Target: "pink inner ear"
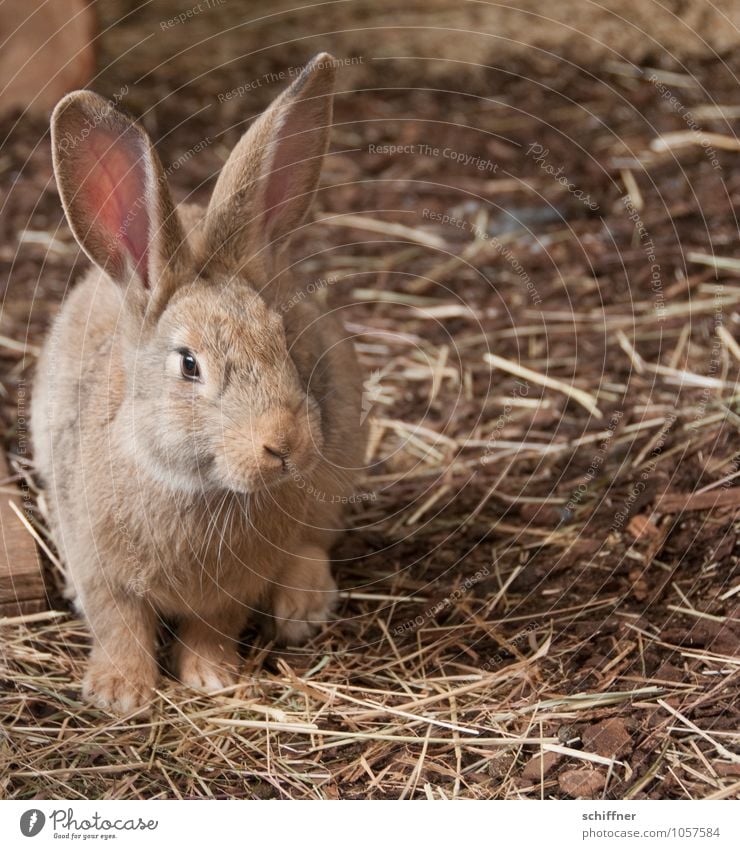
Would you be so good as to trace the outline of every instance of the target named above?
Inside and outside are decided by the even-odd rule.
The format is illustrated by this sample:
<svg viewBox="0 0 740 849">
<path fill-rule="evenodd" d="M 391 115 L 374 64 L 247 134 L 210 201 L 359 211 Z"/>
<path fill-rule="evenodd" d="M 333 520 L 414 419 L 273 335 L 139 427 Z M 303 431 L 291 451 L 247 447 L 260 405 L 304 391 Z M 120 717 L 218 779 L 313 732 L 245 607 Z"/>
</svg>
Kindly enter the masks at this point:
<svg viewBox="0 0 740 849">
<path fill-rule="evenodd" d="M 284 204 L 291 196 L 291 188 L 294 193 L 298 193 L 302 189 L 294 179 L 296 169 L 289 167 L 306 155 L 305 149 L 301 151 L 300 142 L 295 138 L 279 139 L 276 143 L 276 151 L 271 166 L 271 172 L 268 178 L 265 195 L 265 227 L 269 233 L 275 220 L 279 219 Z"/>
<path fill-rule="evenodd" d="M 264 198 L 265 208 L 265 226 L 268 234 L 275 235 L 274 231 L 281 231 L 284 226 L 291 226 L 289 211 L 291 204 L 303 209 L 307 204 L 300 196 L 313 189 L 312 174 L 316 169 L 316 164 L 311 159 L 316 155 L 315 142 L 317 131 L 308 121 L 313 115 L 299 104 L 290 109 L 283 122 L 276 141 Z"/>
<path fill-rule="evenodd" d="M 90 230 L 99 234 L 104 241 L 105 247 L 119 270 L 123 271 L 125 254 L 148 287 L 149 212 L 146 187 L 146 152 L 141 140 L 134 130 L 125 131 L 119 136 L 97 129 L 91 133 L 89 145 L 90 158 L 86 160 L 87 168 L 79 193 L 89 219 Z"/>
</svg>

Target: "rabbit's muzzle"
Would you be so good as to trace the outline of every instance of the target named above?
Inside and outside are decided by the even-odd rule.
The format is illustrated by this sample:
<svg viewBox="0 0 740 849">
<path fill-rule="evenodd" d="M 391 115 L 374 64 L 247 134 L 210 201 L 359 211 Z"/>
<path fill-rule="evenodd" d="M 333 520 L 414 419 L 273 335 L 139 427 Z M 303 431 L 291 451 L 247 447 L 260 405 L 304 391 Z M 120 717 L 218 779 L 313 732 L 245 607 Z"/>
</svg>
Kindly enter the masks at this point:
<svg viewBox="0 0 740 849">
<path fill-rule="evenodd" d="M 317 414 L 302 400 L 291 407 L 287 406 L 274 407 L 259 415 L 250 418 L 243 427 L 230 427 L 223 430 L 222 471 L 228 488 L 243 492 L 254 492 L 293 480 L 298 483 L 312 470 L 319 458 L 321 450 L 321 433 Z"/>
</svg>

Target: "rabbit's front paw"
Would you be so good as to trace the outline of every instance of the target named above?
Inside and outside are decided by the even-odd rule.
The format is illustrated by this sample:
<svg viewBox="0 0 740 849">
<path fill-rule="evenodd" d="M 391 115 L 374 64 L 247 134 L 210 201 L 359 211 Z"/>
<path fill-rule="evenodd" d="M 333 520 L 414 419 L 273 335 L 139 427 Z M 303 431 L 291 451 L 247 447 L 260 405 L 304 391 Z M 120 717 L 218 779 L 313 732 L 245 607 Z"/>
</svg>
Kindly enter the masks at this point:
<svg viewBox="0 0 740 849">
<path fill-rule="evenodd" d="M 183 647 L 179 653 L 178 678 L 186 686 L 206 692 L 214 692 L 235 684 L 237 680 L 236 667 L 236 656 L 229 664 L 225 659 L 222 652 L 216 652 L 212 654 L 202 654 L 188 647 Z"/>
<path fill-rule="evenodd" d="M 280 585 L 276 588 L 273 600 L 273 615 L 277 641 L 284 644 L 299 645 L 304 643 L 319 630 L 320 626 L 329 620 L 337 599 L 337 587 L 332 577 L 326 552 L 316 546 L 305 546 L 295 560 L 280 578 Z"/>
<path fill-rule="evenodd" d="M 91 658 L 83 683 L 82 692 L 85 699 L 100 708 L 119 714 L 126 714 L 147 707 L 151 701 L 156 681 L 156 671 L 153 664 L 144 664 L 136 668 L 133 664 L 117 665 L 111 658 Z"/>
<path fill-rule="evenodd" d="M 236 683 L 239 660 L 237 637 L 242 617 L 239 611 L 230 613 L 225 611 L 219 619 L 219 627 L 197 617 L 189 618 L 182 623 L 178 642 L 175 648 L 175 671 L 178 678 L 185 685 L 204 692 L 213 692 L 230 686 Z"/>
</svg>

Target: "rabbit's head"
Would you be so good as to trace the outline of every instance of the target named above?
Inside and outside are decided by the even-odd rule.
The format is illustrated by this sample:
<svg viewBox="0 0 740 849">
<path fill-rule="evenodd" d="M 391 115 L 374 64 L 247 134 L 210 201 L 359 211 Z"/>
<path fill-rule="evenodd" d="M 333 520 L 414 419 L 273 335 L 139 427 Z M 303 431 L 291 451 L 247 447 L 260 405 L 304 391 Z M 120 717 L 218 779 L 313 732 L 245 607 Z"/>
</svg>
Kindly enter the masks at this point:
<svg viewBox="0 0 740 849">
<path fill-rule="evenodd" d="M 195 230 L 188 232 L 172 201 L 161 163 L 145 130 L 88 90 L 69 94 L 57 105 L 51 121 L 55 176 L 72 232 L 89 258 L 106 273 L 100 286 L 117 286 L 118 298 L 95 298 L 91 312 L 113 302 L 115 332 L 110 351 L 86 353 L 111 375 L 111 386 L 126 386 L 119 412 L 126 443 L 159 480 L 178 490 L 227 489 L 249 493 L 283 483 L 310 470 L 323 450 L 321 412 L 310 386 L 299 375 L 286 336 L 283 312 L 266 295 L 283 271 L 280 252 L 293 231 L 302 225 L 316 191 L 331 126 L 334 62 L 326 53 L 314 58 L 293 84 L 256 120 L 234 148 L 217 181 L 209 206 Z"/>
</svg>

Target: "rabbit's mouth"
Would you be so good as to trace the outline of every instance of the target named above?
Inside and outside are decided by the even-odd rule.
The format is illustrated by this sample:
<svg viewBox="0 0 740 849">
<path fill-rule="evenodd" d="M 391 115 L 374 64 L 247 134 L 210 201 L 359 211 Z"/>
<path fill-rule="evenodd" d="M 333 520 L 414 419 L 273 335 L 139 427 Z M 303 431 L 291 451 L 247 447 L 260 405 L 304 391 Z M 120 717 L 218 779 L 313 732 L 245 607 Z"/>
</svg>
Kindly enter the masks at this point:
<svg viewBox="0 0 740 849">
<path fill-rule="evenodd" d="M 275 490 L 279 488 L 293 488 L 311 493 L 313 489 L 312 474 L 319 462 L 319 457 L 312 452 L 306 452 L 298 459 L 289 454 L 274 453 L 267 451 L 267 457 L 252 458 L 248 461 L 240 463 L 230 462 L 225 456 L 223 464 L 216 462 L 214 466 L 214 473 L 227 488 L 235 492 L 246 495 Z"/>
</svg>

